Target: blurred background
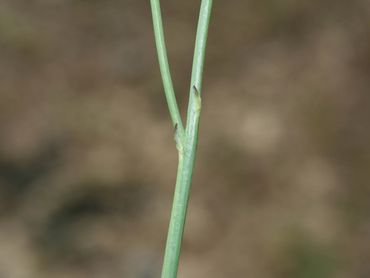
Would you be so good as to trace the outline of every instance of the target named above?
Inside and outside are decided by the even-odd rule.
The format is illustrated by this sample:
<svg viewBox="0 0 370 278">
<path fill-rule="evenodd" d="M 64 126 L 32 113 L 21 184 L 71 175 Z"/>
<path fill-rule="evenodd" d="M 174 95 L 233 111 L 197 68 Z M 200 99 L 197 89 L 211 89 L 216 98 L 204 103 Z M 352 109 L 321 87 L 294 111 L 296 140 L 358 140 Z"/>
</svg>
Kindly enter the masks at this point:
<svg viewBox="0 0 370 278">
<path fill-rule="evenodd" d="M 370 278 L 370 2 L 366 0 L 236 0 L 215 2 L 207 52 L 199 149 L 178 277 L 333 278 Z M 149 1 L 123 0 L 0 0 L 0 278 L 78 278 L 159 277 L 176 175 L 177 156 L 170 119 L 164 96 L 154 44 Z M 162 7 L 171 68 L 183 117 L 187 104 L 193 46 L 200 1 L 163 1 Z"/>
</svg>

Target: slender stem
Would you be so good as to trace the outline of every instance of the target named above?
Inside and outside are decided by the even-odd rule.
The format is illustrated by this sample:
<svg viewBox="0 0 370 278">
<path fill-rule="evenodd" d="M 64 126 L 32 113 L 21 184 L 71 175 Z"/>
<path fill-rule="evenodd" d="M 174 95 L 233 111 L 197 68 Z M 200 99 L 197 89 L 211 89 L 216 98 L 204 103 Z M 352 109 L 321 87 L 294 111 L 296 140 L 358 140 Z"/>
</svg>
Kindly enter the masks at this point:
<svg viewBox="0 0 370 278">
<path fill-rule="evenodd" d="M 198 138 L 199 121 L 201 109 L 201 99 L 202 79 L 207 36 L 212 6 L 212 0 L 202 0 L 201 5 L 197 31 L 194 55 L 188 108 L 186 129 L 184 129 L 176 100 L 169 68 L 168 60 L 166 50 L 159 0 L 150 0 L 151 5 L 155 37 L 160 67 L 165 93 L 173 124 L 175 128 L 175 138 L 179 156 L 176 184 L 173 204 L 167 239 L 162 272 L 162 278 L 177 278 L 179 260 L 189 198 L 191 183 L 193 174 Z"/>
<path fill-rule="evenodd" d="M 206 44 L 207 37 L 212 5 L 212 0 L 202 0 L 199 18 L 196 40 L 194 55 L 190 93 L 189 100 L 186 130 L 184 140 L 175 140 L 178 142 L 179 158 L 178 170 L 174 198 L 166 246 L 162 272 L 162 278 L 173 278 L 177 277 L 178 267 L 182 240 L 185 223 L 193 171 L 194 167 L 198 138 L 198 134 L 199 120 L 201 108 L 201 99 L 200 92 L 202 85 L 202 77 Z"/>
<path fill-rule="evenodd" d="M 171 76 L 170 71 L 167 55 L 166 46 L 164 36 L 163 26 L 159 0 L 150 0 L 152 12 L 153 23 L 155 38 L 157 49 L 158 57 L 162 79 L 164 87 L 165 94 L 171 117 L 173 126 L 177 128 L 182 138 L 184 134 L 184 129 L 181 118 L 176 99 Z"/>
<path fill-rule="evenodd" d="M 195 86 L 200 93 L 202 90 L 202 78 L 203 74 L 204 62 L 206 47 L 209 24 L 211 15 L 212 6 L 213 0 L 202 0 L 199 19 L 198 24 L 195 47 L 193 61 L 191 81 L 190 88 L 190 96 L 188 108 L 188 115 L 187 121 L 189 122 L 192 115 L 191 110 L 194 106 L 194 100 L 191 93 Z"/>
<path fill-rule="evenodd" d="M 188 129 L 193 136 L 187 135 L 183 147 L 179 149 L 179 160 L 176 184 L 174 197 L 170 221 L 164 258 L 162 272 L 162 278 L 175 278 L 177 275 L 181 246 L 185 223 L 189 197 L 195 159 L 200 111 L 200 98 L 199 93 L 191 92 L 197 95 L 197 107 L 194 111 L 194 121 Z"/>
</svg>

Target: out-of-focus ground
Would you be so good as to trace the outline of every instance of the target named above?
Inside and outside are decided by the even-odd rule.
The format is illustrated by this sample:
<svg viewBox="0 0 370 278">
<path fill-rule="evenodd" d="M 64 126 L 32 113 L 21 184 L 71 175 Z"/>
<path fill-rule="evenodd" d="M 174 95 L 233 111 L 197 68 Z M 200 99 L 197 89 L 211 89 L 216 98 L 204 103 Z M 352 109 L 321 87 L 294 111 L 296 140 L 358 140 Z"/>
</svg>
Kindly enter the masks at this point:
<svg viewBox="0 0 370 278">
<path fill-rule="evenodd" d="M 210 30 L 205 76 L 199 149 L 181 260 L 179 277 L 205 278 L 242 277 L 265 278 L 370 278 L 370 1 L 366 0 L 237 0 L 233 1 L 214 1 L 214 15 Z M 125 0 L 0 0 L 0 278 L 78 278 L 159 277 L 176 173 L 177 156 L 169 117 L 160 78 L 153 37 L 149 1 Z M 162 1 L 165 29 L 174 81 L 182 111 L 186 110 L 193 47 L 199 1 Z"/>
</svg>

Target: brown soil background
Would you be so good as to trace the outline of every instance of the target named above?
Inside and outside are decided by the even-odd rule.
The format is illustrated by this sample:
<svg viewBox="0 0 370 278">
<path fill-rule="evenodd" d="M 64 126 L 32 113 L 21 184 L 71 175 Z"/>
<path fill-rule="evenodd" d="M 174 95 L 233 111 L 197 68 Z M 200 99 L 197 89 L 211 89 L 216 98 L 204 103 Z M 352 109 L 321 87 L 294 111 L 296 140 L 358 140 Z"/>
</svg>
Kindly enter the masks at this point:
<svg viewBox="0 0 370 278">
<path fill-rule="evenodd" d="M 179 277 L 205 278 L 242 277 L 265 278 L 369 278 L 370 271 L 370 0 L 249 0 L 215 1 L 206 61 L 199 148 L 182 253 Z M 127 0 L 0 0 L 0 278 L 72 278 L 159 277 L 176 173 L 177 156 L 169 117 L 163 93 L 154 44 L 149 1 Z M 194 39 L 199 1 L 161 1 L 174 81 L 182 111 L 186 111 Z"/>
</svg>

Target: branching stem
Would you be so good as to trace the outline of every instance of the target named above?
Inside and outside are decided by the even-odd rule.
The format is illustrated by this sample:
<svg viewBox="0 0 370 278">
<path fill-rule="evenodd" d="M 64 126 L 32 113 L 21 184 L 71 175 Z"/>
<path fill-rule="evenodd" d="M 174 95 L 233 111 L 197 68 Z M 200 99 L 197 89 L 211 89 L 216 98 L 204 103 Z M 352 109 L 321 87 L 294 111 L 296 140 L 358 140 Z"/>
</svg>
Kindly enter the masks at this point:
<svg viewBox="0 0 370 278">
<path fill-rule="evenodd" d="M 151 0 L 151 4 L 153 17 L 154 30 L 161 72 L 166 96 L 173 124 L 175 127 L 175 135 L 176 143 L 179 154 L 179 161 L 174 198 L 169 227 L 165 252 L 162 271 L 162 278 L 176 278 L 177 274 L 183 234 L 188 204 L 190 190 L 195 160 L 198 138 L 199 119 L 201 110 L 201 102 L 202 80 L 205 53 L 208 30 L 212 6 L 212 0 L 202 0 L 201 5 L 196 38 L 190 88 L 189 101 L 187 115 L 186 129 L 183 127 L 175 96 L 171 78 L 169 68 L 164 39 L 159 0 Z"/>
</svg>

